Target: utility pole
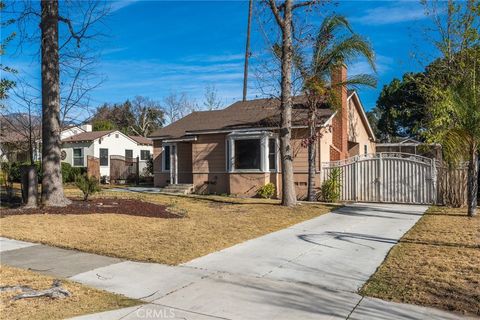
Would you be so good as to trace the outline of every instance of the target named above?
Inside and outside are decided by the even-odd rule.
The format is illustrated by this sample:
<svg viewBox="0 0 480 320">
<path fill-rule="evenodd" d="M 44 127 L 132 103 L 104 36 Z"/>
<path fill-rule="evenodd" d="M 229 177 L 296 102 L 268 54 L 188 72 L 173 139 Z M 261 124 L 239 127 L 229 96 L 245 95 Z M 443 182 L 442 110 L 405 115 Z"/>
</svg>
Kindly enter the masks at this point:
<svg viewBox="0 0 480 320">
<path fill-rule="evenodd" d="M 248 65 L 250 54 L 250 44 L 251 22 L 252 10 L 253 4 L 253 0 L 249 0 L 249 9 L 248 14 L 247 33 L 246 43 L 245 56 L 244 71 L 243 92 L 243 101 L 246 101 L 247 95 L 248 72 Z"/>
</svg>

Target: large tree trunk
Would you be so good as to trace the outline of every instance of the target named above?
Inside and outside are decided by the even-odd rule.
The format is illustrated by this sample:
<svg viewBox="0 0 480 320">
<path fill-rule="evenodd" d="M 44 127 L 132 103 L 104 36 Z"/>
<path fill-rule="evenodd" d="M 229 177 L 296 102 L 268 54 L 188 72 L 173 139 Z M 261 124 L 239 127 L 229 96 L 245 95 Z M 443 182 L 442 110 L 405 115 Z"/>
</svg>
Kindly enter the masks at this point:
<svg viewBox="0 0 480 320">
<path fill-rule="evenodd" d="M 287 206 L 294 206 L 296 203 L 296 195 L 294 183 L 293 162 L 293 153 L 291 145 L 291 125 L 292 103 L 291 89 L 292 85 L 291 79 L 292 69 L 292 57 L 293 53 L 292 36 L 292 0 L 286 0 L 284 10 L 284 24 L 282 30 L 282 40 L 281 95 L 281 115 L 280 138 L 280 150 L 282 169 L 282 205 Z"/>
<path fill-rule="evenodd" d="M 309 115 L 309 125 L 308 148 L 308 174 L 307 201 L 316 201 L 315 192 L 315 184 L 316 170 L 315 166 L 316 158 L 316 145 L 317 141 L 316 132 L 316 123 L 315 119 L 316 115 L 315 111 L 310 110 Z"/>
<path fill-rule="evenodd" d="M 477 200 L 478 192 L 478 182 L 479 166 L 478 162 L 479 160 L 477 151 L 478 147 L 473 143 L 471 146 L 471 154 L 468 169 L 468 185 L 467 189 L 468 196 L 467 194 L 468 200 L 468 215 L 472 217 L 476 215 Z"/>
<path fill-rule="evenodd" d="M 60 123 L 59 119 L 60 109 L 59 57 L 58 48 L 58 0 L 46 0 L 41 2 L 41 41 L 42 67 L 41 71 L 42 81 L 42 169 L 43 173 L 42 184 L 42 203 L 47 206 L 67 206 L 70 202 L 64 195 L 62 182 L 61 163 L 60 161 L 61 157 Z"/>
</svg>

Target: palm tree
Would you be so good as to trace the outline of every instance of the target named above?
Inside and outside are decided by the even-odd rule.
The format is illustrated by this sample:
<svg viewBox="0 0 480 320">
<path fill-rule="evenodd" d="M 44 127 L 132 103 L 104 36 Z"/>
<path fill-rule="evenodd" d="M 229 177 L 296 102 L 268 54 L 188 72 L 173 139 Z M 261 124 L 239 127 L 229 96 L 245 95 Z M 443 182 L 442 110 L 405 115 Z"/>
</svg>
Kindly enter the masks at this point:
<svg viewBox="0 0 480 320">
<path fill-rule="evenodd" d="M 459 162 L 468 161 L 467 199 L 468 215 L 472 217 L 476 215 L 478 187 L 480 140 L 480 47 L 465 50 L 454 56 L 453 60 L 456 67 L 451 69 L 453 76 L 459 76 L 453 83 L 445 88 L 435 82 L 434 86 L 429 86 L 429 92 L 436 97 L 429 109 L 430 114 L 429 129 L 426 133 L 429 142 L 436 142 L 442 144 L 442 151 L 445 161 L 452 166 L 456 166 Z"/>
<path fill-rule="evenodd" d="M 367 86 L 376 87 L 376 79 L 370 75 L 360 74 L 349 77 L 346 81 L 332 82 L 332 73 L 343 65 L 347 65 L 360 58 L 364 58 L 372 69 L 376 70 L 374 53 L 369 42 L 362 37 L 354 33 L 349 23 L 345 17 L 338 15 L 331 15 L 324 19 L 313 45 L 313 52 L 309 62 L 305 63 L 304 55 L 297 51 L 294 58 L 294 64 L 301 76 L 306 103 L 308 108 L 308 137 L 304 140 L 308 147 L 308 201 L 314 201 L 315 197 L 314 186 L 315 174 L 316 141 L 318 137 L 317 130 L 317 113 L 319 106 L 326 103 L 334 110 L 341 110 L 341 100 L 337 93 L 344 86 Z"/>
</svg>

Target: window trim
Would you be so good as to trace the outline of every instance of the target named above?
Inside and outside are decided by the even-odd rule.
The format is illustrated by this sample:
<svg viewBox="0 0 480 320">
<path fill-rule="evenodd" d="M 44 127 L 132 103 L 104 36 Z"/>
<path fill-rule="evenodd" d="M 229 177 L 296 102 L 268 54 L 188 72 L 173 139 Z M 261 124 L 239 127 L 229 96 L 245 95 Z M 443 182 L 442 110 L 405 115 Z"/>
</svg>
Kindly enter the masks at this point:
<svg viewBox="0 0 480 320">
<path fill-rule="evenodd" d="M 171 171 L 171 159 L 170 160 L 170 167 L 167 171 L 165 168 L 166 162 L 165 147 L 169 147 L 169 156 L 171 157 L 172 147 L 173 144 L 171 143 L 166 143 L 162 145 L 162 166 L 161 171 L 167 173 Z"/>
<path fill-rule="evenodd" d="M 278 137 L 274 136 L 275 137 L 269 137 L 268 139 L 267 154 L 268 168 L 270 172 L 274 172 L 274 173 L 278 172 L 279 162 L 279 144 Z M 274 156 L 275 168 L 270 168 L 270 146 L 269 144 L 270 140 L 274 140 L 274 145 L 275 149 L 274 152 Z"/>
<path fill-rule="evenodd" d="M 99 148 L 99 163 L 100 167 L 108 167 L 110 163 L 109 160 L 109 149 L 107 148 Z M 102 161 L 101 150 L 107 150 L 107 155 L 106 160 L 107 158 L 107 163 L 106 165 L 102 165 Z"/>
<path fill-rule="evenodd" d="M 262 139 L 261 138 L 253 137 L 241 137 L 243 138 L 235 139 L 233 141 L 233 146 L 232 144 L 233 152 L 232 163 L 235 170 L 235 171 L 242 172 L 263 172 L 264 166 L 262 157 L 264 152 L 263 151 Z M 239 141 L 255 141 L 254 144 L 258 143 L 259 144 L 254 147 L 252 145 L 252 149 L 254 148 L 258 148 L 260 152 L 260 155 L 258 155 L 258 159 L 259 163 L 258 164 L 258 168 L 235 168 L 237 156 L 235 153 L 237 148 L 237 142 L 241 142 Z"/>
<path fill-rule="evenodd" d="M 83 149 L 85 148 L 72 148 L 72 158 L 73 166 L 76 167 L 84 167 L 85 165 L 85 160 L 84 151 Z M 81 154 L 81 156 L 80 157 L 76 157 L 75 154 L 75 150 L 80 150 Z M 75 164 L 75 160 L 77 159 L 81 159 L 82 161 L 82 165 Z"/>
<path fill-rule="evenodd" d="M 151 153 L 149 149 L 141 149 L 140 152 L 140 160 L 143 161 L 148 161 L 151 157 Z M 148 157 L 144 158 L 142 157 L 142 153 L 148 153 Z"/>
<path fill-rule="evenodd" d="M 232 173 L 259 173 L 278 172 L 278 169 L 272 170 L 269 169 L 269 157 L 268 142 L 270 138 L 274 138 L 276 141 L 276 145 L 278 145 L 278 139 L 277 134 L 267 131 L 258 131 L 256 132 L 233 132 L 227 135 L 227 145 L 226 149 L 227 157 L 227 162 L 226 164 L 227 172 Z M 235 148 L 234 144 L 236 140 L 251 140 L 254 139 L 260 139 L 260 169 L 235 169 Z M 278 153 L 277 151 L 276 159 L 277 169 L 278 167 Z"/>
</svg>

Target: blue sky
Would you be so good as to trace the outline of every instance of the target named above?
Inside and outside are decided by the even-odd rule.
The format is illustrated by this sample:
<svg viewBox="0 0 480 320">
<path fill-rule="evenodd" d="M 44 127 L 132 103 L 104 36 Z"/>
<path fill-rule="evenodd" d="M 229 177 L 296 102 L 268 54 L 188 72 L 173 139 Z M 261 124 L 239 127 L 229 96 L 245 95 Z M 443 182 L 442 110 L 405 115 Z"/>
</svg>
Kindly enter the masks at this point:
<svg viewBox="0 0 480 320">
<path fill-rule="evenodd" d="M 179 1 L 112 1 L 113 12 L 105 23 L 104 32 L 109 36 L 101 42 L 100 48 L 102 52 L 97 71 L 105 77 L 103 84 L 92 92 L 91 105 L 95 107 L 105 102 L 120 102 L 139 94 L 160 101 L 171 92 L 186 93 L 201 105 L 206 85 L 215 85 L 219 97 L 227 105 L 241 98 L 242 89 L 247 11 L 248 1 L 195 1 L 191 2 Z M 423 65 L 411 55 L 416 52 L 429 57 L 431 49 L 421 41 L 421 34 L 427 21 L 422 6 L 416 1 L 392 1 L 388 2 L 368 1 L 341 1 L 321 8 L 322 14 L 337 12 L 347 16 L 355 31 L 370 40 L 376 53 L 379 85 L 376 89 L 361 89 L 359 94 L 367 111 L 373 107 L 383 85 L 409 71 L 420 71 Z M 249 97 L 254 98 L 261 95 L 255 78 L 255 70 L 260 65 L 265 54 L 266 44 L 259 25 L 259 20 L 254 18 L 252 32 L 252 54 L 249 88 Z M 15 67 L 35 84 L 39 86 L 39 59 L 31 56 L 36 48 L 27 48 L 22 54 L 2 56 L 3 63 Z M 360 61 L 349 66 L 349 74 L 370 72 L 365 62 Z"/>
</svg>

